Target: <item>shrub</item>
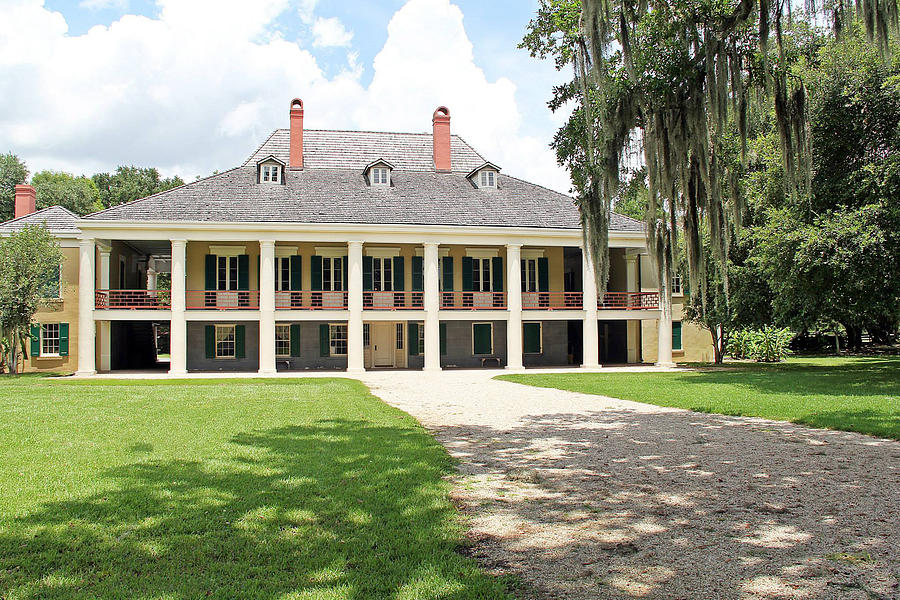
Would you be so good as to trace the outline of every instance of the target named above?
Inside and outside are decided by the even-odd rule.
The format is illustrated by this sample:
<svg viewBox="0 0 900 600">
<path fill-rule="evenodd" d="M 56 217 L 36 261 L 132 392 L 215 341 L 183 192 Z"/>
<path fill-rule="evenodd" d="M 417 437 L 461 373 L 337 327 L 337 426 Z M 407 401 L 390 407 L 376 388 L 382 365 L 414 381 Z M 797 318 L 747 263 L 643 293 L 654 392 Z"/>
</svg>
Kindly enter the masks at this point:
<svg viewBox="0 0 900 600">
<path fill-rule="evenodd" d="M 730 356 L 740 359 L 747 358 L 760 362 L 778 362 L 784 359 L 790 352 L 789 345 L 793 337 L 791 329 L 768 326 L 761 329 L 748 329 L 735 331 L 732 335 L 729 344 L 728 351 Z"/>
</svg>

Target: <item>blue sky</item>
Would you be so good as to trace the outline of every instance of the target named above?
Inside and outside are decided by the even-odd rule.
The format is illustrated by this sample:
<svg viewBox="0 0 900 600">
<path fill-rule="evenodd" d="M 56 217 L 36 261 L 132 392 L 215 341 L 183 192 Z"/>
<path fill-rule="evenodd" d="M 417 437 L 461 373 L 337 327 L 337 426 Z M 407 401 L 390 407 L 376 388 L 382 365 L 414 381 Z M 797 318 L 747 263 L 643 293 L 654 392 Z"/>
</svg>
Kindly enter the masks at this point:
<svg viewBox="0 0 900 600">
<path fill-rule="evenodd" d="M 569 180 L 546 145 L 566 115 L 551 115 L 546 107 L 553 86 L 569 75 L 556 73 L 551 63 L 535 60 L 516 47 L 537 7 L 537 1 L 399 0 L 361 1 L 339 0 L 81 0 L 3 0 L 14 5 L 7 13 L 12 22 L 0 34 L 0 61 L 0 94 L 0 126 L 0 151 L 13 151 L 26 159 L 32 171 L 53 168 L 85 173 L 113 168 L 118 164 L 150 164 L 188 179 L 240 163 L 272 128 L 286 126 L 288 101 L 295 95 L 305 99 L 308 127 L 416 131 L 427 131 L 434 106 L 445 103 L 451 108 L 452 128 L 507 172 L 567 192 Z"/>
</svg>

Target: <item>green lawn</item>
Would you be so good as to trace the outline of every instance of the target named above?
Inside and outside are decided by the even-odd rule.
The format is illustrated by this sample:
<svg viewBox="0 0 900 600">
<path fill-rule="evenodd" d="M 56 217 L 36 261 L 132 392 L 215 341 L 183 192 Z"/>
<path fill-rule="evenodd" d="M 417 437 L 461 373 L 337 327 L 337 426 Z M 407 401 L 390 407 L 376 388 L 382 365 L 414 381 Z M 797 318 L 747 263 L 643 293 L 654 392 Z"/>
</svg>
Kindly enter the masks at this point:
<svg viewBox="0 0 900 600">
<path fill-rule="evenodd" d="M 806 424 L 815 427 L 854 431 L 900 440 L 900 357 L 830 358 L 793 358 L 782 364 L 767 365 L 742 363 L 702 369 L 694 372 L 656 373 L 611 373 L 503 375 L 497 378 L 519 383 L 595 394 L 659 405 L 684 408 L 696 411 L 732 415 L 755 416 Z"/>
<path fill-rule="evenodd" d="M 113 381 L 79 382 L 25 377 L 0 379 L 0 598 L 235 598 L 322 599 L 507 598 L 503 581 L 490 577 L 457 551 L 464 532 L 460 517 L 448 500 L 450 457 L 411 417 L 382 403 L 357 382 L 343 379 L 137 382 Z"/>
</svg>

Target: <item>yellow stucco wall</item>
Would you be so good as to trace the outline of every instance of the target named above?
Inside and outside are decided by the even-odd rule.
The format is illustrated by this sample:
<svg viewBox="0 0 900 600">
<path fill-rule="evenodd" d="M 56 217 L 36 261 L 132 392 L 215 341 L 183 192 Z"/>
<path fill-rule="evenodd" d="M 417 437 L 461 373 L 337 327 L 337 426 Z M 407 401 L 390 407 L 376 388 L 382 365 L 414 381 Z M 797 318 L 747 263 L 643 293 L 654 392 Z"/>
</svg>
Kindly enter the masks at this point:
<svg viewBox="0 0 900 600">
<path fill-rule="evenodd" d="M 63 259 L 61 270 L 61 287 L 60 291 L 61 299 L 48 301 L 41 304 L 34 318 L 35 322 L 40 324 L 51 323 L 69 323 L 69 354 L 65 357 L 30 357 L 23 365 L 22 372 L 54 372 L 67 373 L 77 371 L 78 307 L 78 297 L 79 251 L 77 247 L 62 247 Z"/>
</svg>

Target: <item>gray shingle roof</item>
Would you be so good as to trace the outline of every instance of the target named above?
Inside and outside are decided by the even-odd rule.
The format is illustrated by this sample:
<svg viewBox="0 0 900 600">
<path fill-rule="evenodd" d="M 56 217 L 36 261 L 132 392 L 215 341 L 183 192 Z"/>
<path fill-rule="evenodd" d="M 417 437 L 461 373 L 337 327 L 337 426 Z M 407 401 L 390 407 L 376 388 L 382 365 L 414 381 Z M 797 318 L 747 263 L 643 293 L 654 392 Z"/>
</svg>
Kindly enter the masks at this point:
<svg viewBox="0 0 900 600">
<path fill-rule="evenodd" d="M 498 177 L 498 189 L 477 189 L 465 175 L 487 161 L 457 136 L 451 136 L 452 173 L 436 173 L 432 162 L 432 134 L 415 134 L 304 130 L 304 170 L 286 169 L 284 185 L 257 183 L 256 161 L 271 155 L 288 162 L 289 130 L 276 130 L 242 166 L 139 200 L 89 215 L 86 219 L 149 221 L 388 224 L 478 226 L 501 226 L 580 229 L 580 216 L 571 197 L 503 174 Z M 362 170 L 376 159 L 388 160 L 395 166 L 389 187 L 369 186 Z M 641 232 L 642 223 L 620 215 L 612 216 L 612 230 Z"/>
<path fill-rule="evenodd" d="M 9 233 L 20 230 L 29 225 L 45 225 L 51 233 L 59 235 L 72 234 L 79 234 L 80 230 L 76 225 L 77 216 L 66 208 L 58 206 L 52 206 L 21 217 L 0 223 L 0 234 Z"/>
</svg>

